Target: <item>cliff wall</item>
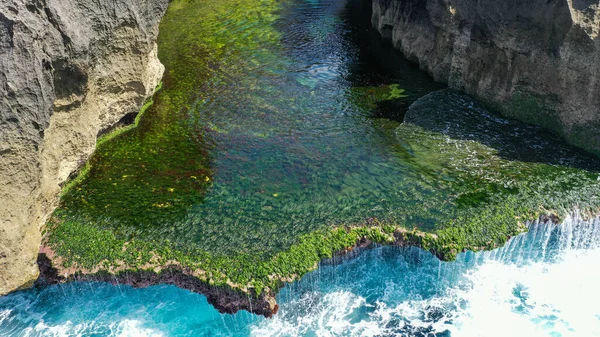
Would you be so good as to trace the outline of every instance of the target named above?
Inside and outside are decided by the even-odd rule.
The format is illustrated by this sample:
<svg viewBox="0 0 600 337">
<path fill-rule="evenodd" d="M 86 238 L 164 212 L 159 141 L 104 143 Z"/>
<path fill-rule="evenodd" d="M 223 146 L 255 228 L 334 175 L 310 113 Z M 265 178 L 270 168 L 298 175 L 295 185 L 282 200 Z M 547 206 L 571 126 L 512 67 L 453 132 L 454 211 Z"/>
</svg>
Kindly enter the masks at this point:
<svg viewBox="0 0 600 337">
<path fill-rule="evenodd" d="M 5 0 L 0 3 L 0 134 L 0 294 L 31 284 L 38 274 L 36 262 L 41 236 L 40 229 L 57 204 L 61 186 L 86 160 L 93 151 L 99 134 L 114 125 L 126 114 L 136 112 L 158 84 L 164 69 L 157 57 L 157 44 L 158 24 L 168 5 L 168 0 L 124 0 L 102 1 L 74 0 Z"/>
<path fill-rule="evenodd" d="M 420 68 L 428 72 L 438 81 L 448 83 L 451 88 L 461 90 L 476 97 L 507 116 L 552 129 L 576 145 L 600 156 L 600 1 L 594 0 L 372 0 L 372 24 L 411 60 L 418 63 Z"/>
</svg>

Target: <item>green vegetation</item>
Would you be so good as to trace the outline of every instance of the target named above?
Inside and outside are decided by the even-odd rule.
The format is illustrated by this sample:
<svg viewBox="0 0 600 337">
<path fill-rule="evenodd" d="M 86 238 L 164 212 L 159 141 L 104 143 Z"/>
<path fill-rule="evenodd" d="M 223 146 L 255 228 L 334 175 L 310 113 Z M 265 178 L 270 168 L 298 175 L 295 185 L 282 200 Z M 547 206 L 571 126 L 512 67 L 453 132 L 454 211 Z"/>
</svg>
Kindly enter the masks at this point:
<svg viewBox="0 0 600 337">
<path fill-rule="evenodd" d="M 112 232 L 99 229 L 84 222 L 63 218 L 59 211 L 58 222 L 51 222 L 48 229 L 52 231 L 52 246 L 57 254 L 66 260 L 64 267 L 74 267 L 91 270 L 98 267 L 115 272 L 125 270 L 152 269 L 174 263 L 194 271 L 198 278 L 212 285 L 221 286 L 235 286 L 244 291 L 252 288 L 258 295 L 263 291 L 275 291 L 286 282 L 297 279 L 308 272 L 314 270 L 322 259 L 332 257 L 335 253 L 352 248 L 363 238 L 381 244 L 393 244 L 398 236 L 399 242 L 424 247 L 433 251 L 445 259 L 452 259 L 462 249 L 493 248 L 494 244 L 503 243 L 479 242 L 477 246 L 463 246 L 469 243 L 469 234 L 478 234 L 469 231 L 478 226 L 467 226 L 465 231 L 453 229 L 439 232 L 440 240 L 429 234 L 392 225 L 375 225 L 351 227 L 343 227 L 317 231 L 300 237 L 297 243 L 267 260 L 259 260 L 247 255 L 229 256 L 214 256 L 202 250 L 184 252 L 174 249 L 163 243 L 159 244 L 150 242 L 119 240 Z M 519 229 L 515 228 L 513 235 L 519 233 Z M 498 236 L 502 240 L 506 240 L 506 236 Z"/>
<path fill-rule="evenodd" d="M 278 40 L 274 31 L 257 30 L 252 34 L 239 34 L 235 31 L 224 32 L 216 23 L 227 20 L 237 20 L 238 30 L 247 24 L 268 27 L 277 17 L 268 13 L 276 2 L 241 2 L 237 5 L 222 3 L 207 3 L 200 6 L 199 2 L 180 0 L 172 3 L 161 26 L 159 58 L 168 67 L 163 80 L 165 86 L 143 107 L 134 124 L 116 131 L 99 139 L 96 152 L 76 179 L 70 182 L 64 190 L 62 197 L 62 207 L 104 228 L 110 228 L 124 236 L 134 235 L 140 228 L 155 229 L 154 235 L 161 236 L 163 221 L 179 221 L 186 215 L 189 208 L 202 203 L 206 189 L 212 185 L 212 170 L 210 165 L 212 144 L 206 137 L 206 126 L 194 123 L 193 107 L 202 103 L 202 99 L 193 92 L 209 78 L 216 78 L 215 74 L 226 70 L 226 59 L 232 51 L 226 47 L 225 42 L 244 44 L 246 49 L 260 51 L 267 43 Z"/>
<path fill-rule="evenodd" d="M 560 212 L 570 205 L 578 205 L 591 211 L 595 201 L 588 197 L 597 194 L 597 175 L 580 170 L 541 164 L 532 164 L 505 160 L 496 156 L 495 150 L 471 141 L 452 140 L 443 135 L 426 131 L 422 128 L 407 124 L 399 127 L 397 131 L 405 146 L 409 144 L 415 163 L 443 170 L 436 173 L 446 177 L 436 188 L 451 189 L 455 192 L 451 199 L 454 206 L 446 210 L 434 201 L 432 206 L 441 210 L 438 215 L 420 213 L 418 209 L 408 213 L 403 223 L 391 223 L 374 219 L 362 224 L 336 226 L 325 228 L 300 236 L 295 244 L 267 259 L 252 254 L 216 255 L 199 248 L 182 250 L 167 242 L 119 238 L 113 231 L 102 230 L 86 219 L 80 218 L 60 209 L 48 226 L 50 246 L 66 261 L 65 267 L 73 265 L 87 270 L 98 266 L 115 271 L 126 269 L 152 268 L 174 262 L 195 271 L 197 276 L 210 284 L 224 286 L 234 284 L 242 290 L 253 288 L 259 293 L 266 289 L 276 290 L 286 281 L 296 279 L 315 268 L 321 259 L 330 258 L 337 252 L 352 248 L 363 238 L 382 244 L 401 243 L 420 246 L 433 252 L 442 259 L 451 260 L 462 250 L 491 249 L 504 244 L 509 238 L 526 230 L 524 223 L 528 220 L 533 220 L 548 209 Z M 436 218 L 437 228 L 429 233 L 421 231 L 416 224 L 427 216 Z M 428 172 L 422 166 L 419 172 Z"/>
<path fill-rule="evenodd" d="M 389 85 L 383 85 L 372 87 L 355 87 L 350 90 L 349 98 L 351 102 L 365 111 L 369 111 L 376 108 L 378 104 L 383 102 L 406 98 L 410 95 L 405 94 L 406 90 L 401 88 L 399 84 L 391 84 Z"/>
<path fill-rule="evenodd" d="M 558 148 L 552 142 L 544 153 L 536 143 L 530 148 L 544 155 L 527 154 L 528 162 L 514 154 L 532 138 L 547 136 L 493 116 L 453 115 L 450 111 L 472 111 L 466 98 L 456 99 L 464 105 L 453 106 L 443 97 L 431 105 L 446 107 L 444 111 L 415 106 L 407 115 L 413 122 L 402 124 L 389 120 L 367 118 L 380 102 L 402 100 L 408 96 L 397 83 L 363 87 L 340 80 L 334 66 L 323 67 L 293 47 L 314 40 L 318 49 L 332 46 L 328 37 L 339 22 L 328 17 L 301 29 L 281 22 L 281 17 L 297 15 L 277 0 L 225 0 L 221 1 L 173 0 L 160 28 L 159 55 L 166 68 L 163 87 L 145 107 L 133 126 L 119 130 L 99 141 L 97 150 L 79 176 L 65 187 L 61 205 L 45 229 L 45 242 L 67 267 L 93 272 L 97 267 L 112 271 L 151 269 L 169 264 L 178 264 L 209 284 L 236 287 L 243 290 L 272 291 L 316 268 L 320 260 L 351 248 L 364 238 L 380 244 L 402 243 L 421 246 L 448 261 L 464 250 L 493 249 L 526 229 L 524 224 L 547 212 L 559 214 L 576 207 L 596 213 L 599 203 L 598 175 L 574 165 L 589 160 L 570 147 Z M 458 125 L 469 126 L 454 135 L 449 130 Z M 481 138 L 459 137 L 481 133 Z M 300 29 L 286 35 L 286 29 Z"/>
<path fill-rule="evenodd" d="M 97 141 L 96 148 L 99 149 L 103 149 L 103 144 L 128 132 L 137 127 L 141 118 L 144 114 L 154 103 L 152 96 L 145 102 L 139 112 L 136 116 L 133 123 L 129 125 L 115 130 L 100 137 Z M 76 177 L 68 182 L 63 188 L 61 192 L 61 197 L 67 196 L 73 187 L 78 185 L 82 183 L 87 177 L 90 171 L 91 167 L 90 162 L 86 162 L 86 164 L 80 171 Z M 158 86 L 155 90 L 155 93 L 159 92 L 162 88 L 162 82 L 160 82 Z"/>
</svg>

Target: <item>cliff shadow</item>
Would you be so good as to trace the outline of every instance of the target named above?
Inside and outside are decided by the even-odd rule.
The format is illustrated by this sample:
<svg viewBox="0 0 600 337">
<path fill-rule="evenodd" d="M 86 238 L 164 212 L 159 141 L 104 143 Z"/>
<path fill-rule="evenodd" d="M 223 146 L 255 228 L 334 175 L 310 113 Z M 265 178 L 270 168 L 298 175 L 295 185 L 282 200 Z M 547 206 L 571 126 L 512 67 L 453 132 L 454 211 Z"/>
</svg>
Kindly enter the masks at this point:
<svg viewBox="0 0 600 337">
<path fill-rule="evenodd" d="M 541 163 L 576 168 L 594 172 L 600 172 L 600 158 L 569 144 L 553 131 L 544 128 L 505 118 L 485 108 L 480 102 L 465 94 L 454 90 L 447 89 L 434 92 L 416 101 L 409 109 L 403 122 L 416 125 L 430 131 L 443 134 L 453 139 L 479 142 L 496 150 L 499 156 L 508 160 L 535 163 Z"/>
<path fill-rule="evenodd" d="M 373 103 L 368 112 L 369 116 L 373 118 L 384 118 L 401 122 L 412 103 L 427 94 L 447 87 L 447 85 L 436 81 L 428 74 L 420 69 L 418 64 L 407 59 L 392 43 L 391 36 L 382 36 L 371 24 L 372 0 L 348 0 L 346 7 L 345 17 L 351 28 L 348 32 L 349 41 L 356 46 L 356 62 L 352 63 L 346 78 L 354 88 L 367 89 L 372 95 L 362 95 L 361 99 L 369 100 Z M 400 95 L 394 95 L 393 90 L 401 89 Z"/>
</svg>

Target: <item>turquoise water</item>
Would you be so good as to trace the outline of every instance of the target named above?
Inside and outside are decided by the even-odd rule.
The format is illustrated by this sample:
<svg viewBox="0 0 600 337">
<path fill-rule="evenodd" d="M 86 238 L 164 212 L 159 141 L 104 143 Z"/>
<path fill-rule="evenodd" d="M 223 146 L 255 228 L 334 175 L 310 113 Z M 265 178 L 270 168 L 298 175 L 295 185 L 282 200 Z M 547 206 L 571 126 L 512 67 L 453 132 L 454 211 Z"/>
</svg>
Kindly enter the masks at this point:
<svg viewBox="0 0 600 337">
<path fill-rule="evenodd" d="M 456 262 L 442 263 L 430 254 L 419 249 L 379 248 L 362 252 L 357 258 L 334 265 L 325 265 L 296 283 L 286 286 L 277 297 L 282 309 L 273 319 L 266 319 L 243 312 L 233 315 L 221 315 L 207 303 L 205 297 L 171 286 L 158 286 L 142 289 L 97 283 L 76 283 L 20 292 L 0 299 L 0 336 L 328 336 L 600 336 L 600 294 L 597 290 L 598 266 L 600 259 L 600 221 L 584 222 L 574 214 L 559 227 L 552 225 L 535 225 L 529 233 L 513 238 L 506 247 L 489 252 L 460 254 Z"/>
</svg>

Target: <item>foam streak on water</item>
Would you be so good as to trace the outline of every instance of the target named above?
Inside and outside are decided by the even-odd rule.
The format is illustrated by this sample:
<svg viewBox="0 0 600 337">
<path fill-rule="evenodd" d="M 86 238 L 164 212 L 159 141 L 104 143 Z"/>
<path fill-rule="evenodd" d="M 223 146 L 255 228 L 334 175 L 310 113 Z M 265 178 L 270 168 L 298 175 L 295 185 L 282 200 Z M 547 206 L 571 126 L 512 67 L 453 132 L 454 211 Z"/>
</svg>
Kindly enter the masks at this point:
<svg viewBox="0 0 600 337">
<path fill-rule="evenodd" d="M 169 286 L 159 286 L 142 289 L 95 283 L 76 283 L 17 293 L 0 299 L 0 336 L 324 336 L 486 336 L 600 336 L 600 295 L 597 285 L 600 256 L 600 220 L 584 221 L 576 211 L 567 218 L 562 225 L 531 224 L 529 233 L 513 238 L 505 247 L 489 252 L 460 254 L 456 262 L 444 263 L 420 249 L 383 247 L 367 251 L 356 258 L 335 266 L 327 265 L 308 275 L 299 282 L 286 286 L 279 295 L 280 314 L 269 320 L 243 312 L 233 315 L 221 315 L 211 307 L 203 296 Z"/>
</svg>

